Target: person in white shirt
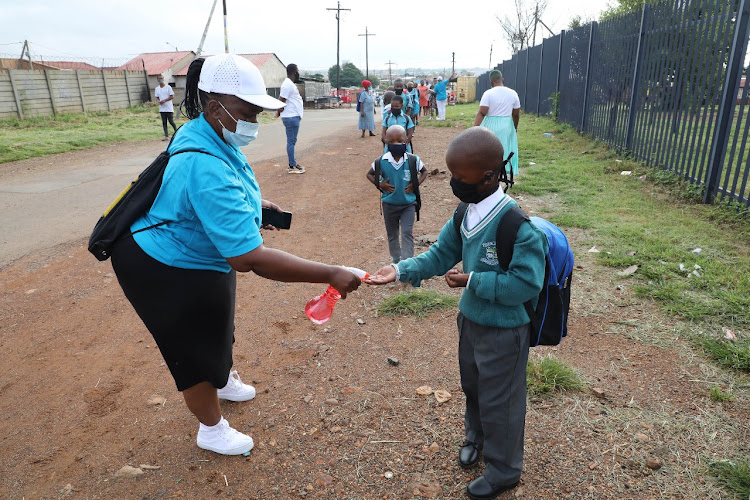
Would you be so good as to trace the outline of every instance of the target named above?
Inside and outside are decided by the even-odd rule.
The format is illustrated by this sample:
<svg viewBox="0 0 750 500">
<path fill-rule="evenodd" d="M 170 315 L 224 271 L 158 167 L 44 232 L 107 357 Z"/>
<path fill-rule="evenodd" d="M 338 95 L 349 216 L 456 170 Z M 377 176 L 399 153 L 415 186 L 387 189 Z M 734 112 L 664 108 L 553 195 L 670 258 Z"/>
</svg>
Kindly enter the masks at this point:
<svg viewBox="0 0 750 500">
<path fill-rule="evenodd" d="M 498 70 L 492 70 L 490 74 L 492 88 L 484 92 L 480 101 L 480 106 L 474 121 L 474 126 L 481 126 L 490 129 L 502 143 L 506 158 L 512 151 L 513 155 L 506 167 L 506 171 L 514 175 L 518 173 L 518 148 L 517 131 L 520 115 L 520 102 L 518 94 L 513 90 L 503 85 L 502 73 Z"/>
<path fill-rule="evenodd" d="M 157 79 L 159 85 L 155 90 L 155 95 L 159 103 L 159 109 L 162 121 L 164 133 L 163 141 L 169 140 L 167 121 L 171 124 L 172 128 L 176 132 L 177 128 L 173 118 L 174 111 L 173 104 L 174 92 L 170 85 L 166 84 L 163 74 L 158 74 Z"/>
<path fill-rule="evenodd" d="M 286 130 L 287 142 L 287 152 L 289 164 L 288 173 L 293 174 L 303 174 L 306 170 L 297 163 L 295 156 L 295 146 L 297 141 L 297 137 L 303 113 L 303 102 L 300 94 L 295 84 L 299 79 L 299 74 L 297 64 L 289 64 L 287 67 L 287 77 L 282 84 L 280 91 L 280 100 L 285 102 L 286 106 L 281 110 L 277 111 L 276 117 L 281 117 Z"/>
</svg>

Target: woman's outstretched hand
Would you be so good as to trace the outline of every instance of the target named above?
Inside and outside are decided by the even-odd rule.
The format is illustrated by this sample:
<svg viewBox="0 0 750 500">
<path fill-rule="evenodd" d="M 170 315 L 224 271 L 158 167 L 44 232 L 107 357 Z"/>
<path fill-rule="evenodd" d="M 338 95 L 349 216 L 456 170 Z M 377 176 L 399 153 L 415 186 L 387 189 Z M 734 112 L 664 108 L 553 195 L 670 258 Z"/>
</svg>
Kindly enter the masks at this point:
<svg viewBox="0 0 750 500">
<path fill-rule="evenodd" d="M 335 266 L 331 276 L 329 284 L 339 292 L 342 298 L 346 298 L 347 294 L 357 289 L 361 285 L 361 280 L 354 273 L 343 267 Z"/>
</svg>

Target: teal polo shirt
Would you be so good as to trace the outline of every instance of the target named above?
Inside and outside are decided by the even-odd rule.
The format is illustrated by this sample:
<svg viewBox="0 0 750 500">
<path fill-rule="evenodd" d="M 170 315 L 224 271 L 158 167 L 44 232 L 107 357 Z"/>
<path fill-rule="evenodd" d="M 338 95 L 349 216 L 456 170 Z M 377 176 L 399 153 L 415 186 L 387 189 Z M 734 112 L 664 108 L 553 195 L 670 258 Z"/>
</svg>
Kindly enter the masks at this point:
<svg viewBox="0 0 750 500">
<path fill-rule="evenodd" d="M 133 235 L 136 242 L 147 254 L 163 264 L 179 268 L 212 270 L 226 272 L 232 270 L 225 258 L 242 255 L 260 246 L 263 241 L 259 230 L 261 223 L 261 194 L 254 173 L 245 156 L 237 146 L 225 144 L 202 115 L 181 127 L 169 148 L 170 153 L 188 149 L 197 149 L 206 153 L 190 152 L 172 156 L 166 168 L 161 188 L 151 209 L 130 226 L 133 231 L 165 221 L 175 221 Z"/>
</svg>

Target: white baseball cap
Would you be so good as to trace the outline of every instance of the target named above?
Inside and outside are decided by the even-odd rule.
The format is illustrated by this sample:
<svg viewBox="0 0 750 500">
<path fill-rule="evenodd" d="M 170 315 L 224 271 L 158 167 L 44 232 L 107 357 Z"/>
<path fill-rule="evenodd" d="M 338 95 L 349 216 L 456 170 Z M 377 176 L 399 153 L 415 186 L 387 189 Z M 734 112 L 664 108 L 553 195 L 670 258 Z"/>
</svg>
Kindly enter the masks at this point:
<svg viewBox="0 0 750 500">
<path fill-rule="evenodd" d="M 233 95 L 245 101 L 266 109 L 278 109 L 284 107 L 285 103 L 272 97 L 267 94 L 263 78 L 257 67 L 248 60 L 235 54 L 222 54 L 206 58 L 201 69 L 198 88 L 206 92 L 222 94 Z"/>
<path fill-rule="evenodd" d="M 437 79 L 439 80 L 437 81 L 442 81 L 443 79 L 442 75 L 441 77 L 440 75 Z"/>
</svg>

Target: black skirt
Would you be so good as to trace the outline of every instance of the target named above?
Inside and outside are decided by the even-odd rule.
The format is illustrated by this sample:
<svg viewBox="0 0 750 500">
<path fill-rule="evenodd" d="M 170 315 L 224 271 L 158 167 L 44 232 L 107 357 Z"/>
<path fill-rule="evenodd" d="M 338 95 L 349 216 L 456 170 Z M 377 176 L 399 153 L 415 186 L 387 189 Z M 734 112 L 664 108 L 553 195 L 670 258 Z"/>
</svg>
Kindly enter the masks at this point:
<svg viewBox="0 0 750 500">
<path fill-rule="evenodd" d="M 236 285 L 236 272 L 223 273 L 218 271 L 185 269 L 168 266 L 152 258 L 141 249 L 131 236 L 117 243 L 112 252 L 112 265 L 124 293 L 153 337 L 175 381 L 178 390 L 182 391 L 202 382 L 209 382 L 218 389 L 226 385 L 232 364 L 232 347 L 234 340 L 234 324 Z"/>
</svg>

